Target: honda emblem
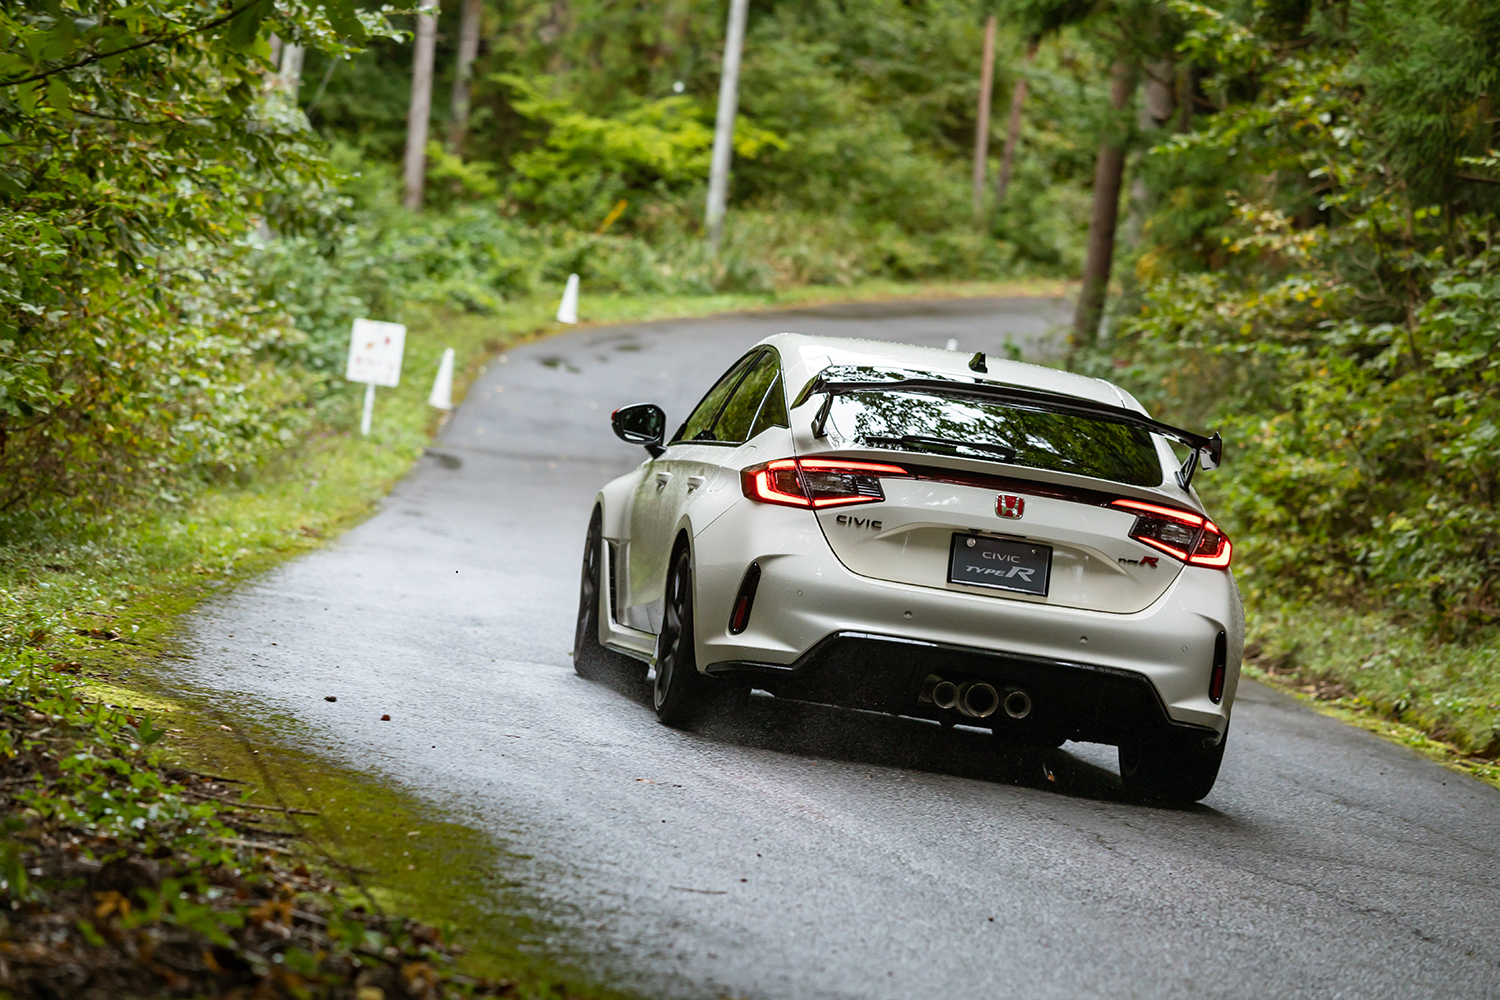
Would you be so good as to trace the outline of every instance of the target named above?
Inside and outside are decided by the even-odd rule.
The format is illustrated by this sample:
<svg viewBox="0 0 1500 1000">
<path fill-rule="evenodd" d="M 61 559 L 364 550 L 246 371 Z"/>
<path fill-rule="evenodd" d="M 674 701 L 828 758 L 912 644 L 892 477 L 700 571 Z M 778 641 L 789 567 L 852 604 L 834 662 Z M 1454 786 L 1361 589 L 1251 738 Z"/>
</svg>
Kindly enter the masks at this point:
<svg viewBox="0 0 1500 1000">
<path fill-rule="evenodd" d="M 1022 497 L 1002 494 L 997 497 L 996 506 L 996 512 L 999 517 L 1010 519 L 1019 519 L 1024 515 L 1025 502 Z"/>
</svg>

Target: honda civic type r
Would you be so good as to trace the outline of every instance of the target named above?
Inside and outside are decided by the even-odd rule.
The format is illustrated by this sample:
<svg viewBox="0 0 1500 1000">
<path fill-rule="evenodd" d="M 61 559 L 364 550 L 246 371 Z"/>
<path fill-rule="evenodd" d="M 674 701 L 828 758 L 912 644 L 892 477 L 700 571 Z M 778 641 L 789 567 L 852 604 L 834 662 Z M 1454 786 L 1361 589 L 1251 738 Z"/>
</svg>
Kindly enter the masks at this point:
<svg viewBox="0 0 1500 1000">
<path fill-rule="evenodd" d="M 754 687 L 782 697 L 990 728 L 1003 740 L 1057 746 L 1069 739 L 1117 745 L 1125 788 L 1142 799 L 1197 800 L 1209 792 L 1219 772 L 1239 675 L 1244 632 L 1242 603 L 1230 570 L 1232 542 L 1207 514 L 1191 484 L 1196 471 L 1219 464 L 1222 441 L 1156 422 L 1130 394 L 1107 382 L 1047 368 L 942 350 L 859 340 L 780 334 L 762 341 L 726 371 L 669 439 L 663 409 L 648 402 L 620 408 L 612 417 L 617 436 L 647 448 L 649 460 L 599 491 L 588 527 L 574 655 L 577 671 L 587 677 L 632 660 L 654 665 L 654 707 L 664 723 L 687 726 L 712 702 L 732 704 Z"/>
</svg>

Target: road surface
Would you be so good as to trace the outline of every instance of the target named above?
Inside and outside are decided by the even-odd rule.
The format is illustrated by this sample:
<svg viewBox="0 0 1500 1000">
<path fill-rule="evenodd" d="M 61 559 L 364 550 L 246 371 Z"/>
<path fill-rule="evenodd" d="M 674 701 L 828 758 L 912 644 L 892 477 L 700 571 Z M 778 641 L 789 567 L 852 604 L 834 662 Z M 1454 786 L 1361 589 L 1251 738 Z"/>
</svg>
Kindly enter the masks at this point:
<svg viewBox="0 0 1500 1000">
<path fill-rule="evenodd" d="M 575 676 L 570 659 L 582 540 L 596 488 L 645 457 L 610 434 L 609 411 L 630 401 L 662 402 L 673 426 L 727 364 L 762 336 L 786 329 L 1000 352 L 1007 339 L 1035 355 L 1061 317 L 1053 302 L 985 300 L 943 304 L 846 307 L 579 330 L 512 350 L 476 383 L 435 449 L 371 519 L 322 550 L 273 571 L 203 610 L 192 624 L 198 653 L 185 678 L 319 736 L 343 762 L 379 772 L 487 829 L 528 860 L 520 876 L 539 903 L 567 915 L 598 973 L 652 996 L 801 998 L 1026 997 L 1446 998 L 1500 996 L 1500 793 L 1328 719 L 1251 682 L 1242 685 L 1220 783 L 1201 806 L 1177 810 L 1142 807 L 1122 800 L 1111 748 L 1069 743 L 1060 751 L 1022 755 L 1000 751 L 984 733 L 756 698 L 745 717 L 686 734 L 657 724 L 639 678 L 592 684 Z"/>
</svg>

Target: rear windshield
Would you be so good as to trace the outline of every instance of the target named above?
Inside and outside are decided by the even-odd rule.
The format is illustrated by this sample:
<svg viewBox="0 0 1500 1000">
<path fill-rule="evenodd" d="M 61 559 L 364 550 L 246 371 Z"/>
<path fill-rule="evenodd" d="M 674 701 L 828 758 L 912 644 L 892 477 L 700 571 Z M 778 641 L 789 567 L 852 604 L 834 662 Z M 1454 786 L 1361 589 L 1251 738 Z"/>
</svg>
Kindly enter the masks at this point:
<svg viewBox="0 0 1500 1000">
<path fill-rule="evenodd" d="M 873 389 L 835 395 L 826 427 L 831 436 L 862 446 L 996 461 L 1018 466 L 1068 473 L 1137 486 L 1157 487 L 1163 480 L 1162 466 L 1148 431 L 1103 418 L 1056 413 L 997 401 L 920 392 Z"/>
</svg>

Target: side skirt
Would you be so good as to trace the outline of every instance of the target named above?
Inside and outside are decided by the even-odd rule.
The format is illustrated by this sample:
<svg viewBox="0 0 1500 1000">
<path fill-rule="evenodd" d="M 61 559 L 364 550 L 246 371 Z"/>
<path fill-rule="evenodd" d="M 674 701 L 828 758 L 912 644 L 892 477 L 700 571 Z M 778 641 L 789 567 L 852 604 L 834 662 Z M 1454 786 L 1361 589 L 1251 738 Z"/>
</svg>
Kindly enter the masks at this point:
<svg viewBox="0 0 1500 1000">
<path fill-rule="evenodd" d="M 615 601 L 617 593 L 617 572 L 616 568 L 617 544 L 611 541 L 605 545 L 606 570 L 608 585 L 601 588 L 601 599 L 605 606 L 601 610 L 600 618 L 603 634 L 600 641 L 608 648 L 648 663 L 652 662 L 655 656 L 656 636 L 649 632 L 633 628 L 619 623 Z"/>
</svg>

